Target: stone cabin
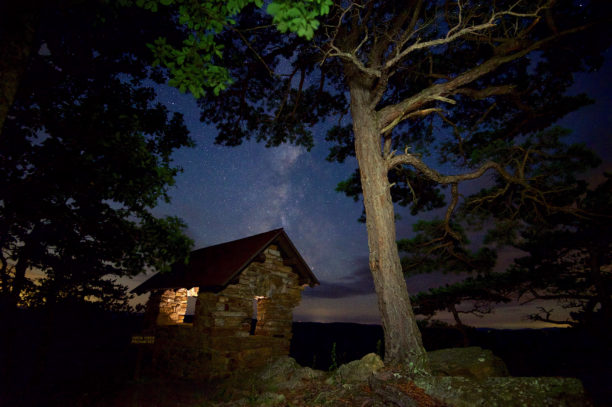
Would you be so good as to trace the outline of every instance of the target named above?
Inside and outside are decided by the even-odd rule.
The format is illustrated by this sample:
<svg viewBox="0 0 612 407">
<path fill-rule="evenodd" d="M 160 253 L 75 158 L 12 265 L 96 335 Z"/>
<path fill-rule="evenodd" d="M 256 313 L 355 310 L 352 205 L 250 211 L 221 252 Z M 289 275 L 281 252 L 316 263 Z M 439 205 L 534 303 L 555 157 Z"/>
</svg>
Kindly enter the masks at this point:
<svg viewBox="0 0 612 407">
<path fill-rule="evenodd" d="M 193 251 L 187 264 L 174 264 L 169 272 L 156 274 L 132 291 L 138 294 L 151 293 L 145 310 L 145 322 L 147 333 L 155 335 L 153 358 L 156 367 L 176 376 L 200 379 L 226 376 L 237 370 L 260 367 L 273 358 L 288 355 L 292 332 L 292 311 L 301 301 L 301 292 L 305 287 L 319 285 L 318 281 L 282 228 L 249 237 Z M 185 317 L 189 304 L 196 298 L 192 321 L 187 322 Z"/>
</svg>

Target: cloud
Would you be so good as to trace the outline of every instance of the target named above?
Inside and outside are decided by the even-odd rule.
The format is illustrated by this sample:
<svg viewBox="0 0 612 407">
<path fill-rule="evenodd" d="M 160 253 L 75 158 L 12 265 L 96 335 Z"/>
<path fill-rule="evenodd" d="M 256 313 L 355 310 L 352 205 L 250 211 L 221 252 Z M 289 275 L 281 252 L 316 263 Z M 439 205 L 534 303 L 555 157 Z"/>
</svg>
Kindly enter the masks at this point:
<svg viewBox="0 0 612 407">
<path fill-rule="evenodd" d="M 320 279 L 321 285 L 304 292 L 304 296 L 314 298 L 336 299 L 357 296 L 375 294 L 374 282 L 370 271 L 367 257 L 357 257 L 353 262 L 353 272 L 344 277 L 336 278 L 332 280 Z M 421 291 L 426 291 L 431 288 L 438 287 L 445 284 L 451 284 L 463 280 L 467 276 L 464 274 L 444 274 L 440 272 L 434 272 L 415 275 L 406 279 L 408 291 L 411 296 Z"/>
<path fill-rule="evenodd" d="M 367 295 L 375 293 L 373 279 L 366 259 L 366 265 L 363 264 L 356 268 L 354 272 L 338 281 L 330 281 L 322 280 L 320 285 L 310 290 L 305 291 L 304 294 L 306 297 L 317 298 L 340 298 Z"/>
<path fill-rule="evenodd" d="M 365 295 L 375 294 L 374 282 L 370 271 L 367 257 L 362 256 L 353 260 L 353 272 L 344 277 L 336 278 L 332 280 L 320 279 L 321 285 L 304 292 L 304 296 L 315 298 L 323 298 L 334 299 Z M 419 274 L 406 279 L 409 294 L 413 295 L 421 291 L 426 291 L 431 288 L 446 284 L 450 284 L 464 279 L 466 275 L 443 274 L 439 272 Z"/>
<path fill-rule="evenodd" d="M 372 294 L 360 296 L 357 301 L 353 298 L 334 299 L 328 298 L 312 298 L 305 295 L 300 305 L 294 311 L 294 321 L 298 321 L 303 322 L 308 321 L 325 323 L 340 322 L 349 322 L 365 324 L 381 324 L 380 315 L 378 309 L 376 295 Z M 309 288 L 303 293 L 316 290 L 317 288 L 313 289 Z"/>
</svg>

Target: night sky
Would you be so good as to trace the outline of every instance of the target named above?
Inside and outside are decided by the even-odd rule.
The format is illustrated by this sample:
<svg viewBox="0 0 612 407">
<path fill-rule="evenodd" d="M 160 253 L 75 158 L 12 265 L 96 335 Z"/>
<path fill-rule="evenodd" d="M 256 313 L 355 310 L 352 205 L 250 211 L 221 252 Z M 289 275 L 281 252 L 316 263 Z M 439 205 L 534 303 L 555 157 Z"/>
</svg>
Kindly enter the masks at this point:
<svg viewBox="0 0 612 407">
<path fill-rule="evenodd" d="M 294 321 L 381 323 L 368 262 L 368 250 L 365 224 L 357 222 L 363 205 L 334 190 L 338 182 L 347 178 L 357 166 L 356 159 L 348 159 L 344 164 L 330 163 L 325 160 L 330 144 L 324 141 L 326 127 L 322 124 L 315 133 L 315 147 L 310 151 L 290 145 L 270 149 L 251 141 L 237 147 L 222 147 L 214 144 L 216 128 L 204 126 L 199 120 L 199 111 L 192 96 L 180 94 L 175 88 L 158 87 L 159 100 L 175 111 L 182 112 L 197 146 L 192 149 L 181 149 L 173 155 L 175 163 L 183 169 L 170 193 L 172 200 L 170 204 L 162 204 L 153 211 L 158 216 L 178 216 L 188 224 L 187 234 L 196 242 L 194 248 L 204 247 L 283 227 L 321 283 L 318 287 L 304 289 L 301 305 L 294 312 Z M 567 116 L 559 124 L 574 130 L 572 141 L 582 141 L 594 149 L 605 160 L 601 168 L 584 176 L 594 181 L 605 170 L 612 172 L 612 52 L 608 49 L 604 66 L 598 72 L 579 75 L 570 93 L 585 92 L 597 102 Z M 482 319 L 465 317 L 465 322 L 472 325 L 501 328 L 540 327 L 545 324 L 526 321 L 527 308 L 509 305 Z M 431 274 L 417 276 L 408 280 L 408 291 L 413 294 L 425 289 L 456 281 L 466 276 Z M 416 220 L 406 208 L 395 207 L 402 218 L 397 224 L 397 238 L 410 237 L 412 232 L 411 224 Z M 498 270 L 502 269 L 517 253 L 507 250 L 499 253 Z M 149 277 L 142 274 L 128 283 L 133 288 Z M 421 215 L 429 219 L 443 212 L 438 211 Z M 450 322 L 449 316 L 440 314 L 438 318 Z"/>
</svg>

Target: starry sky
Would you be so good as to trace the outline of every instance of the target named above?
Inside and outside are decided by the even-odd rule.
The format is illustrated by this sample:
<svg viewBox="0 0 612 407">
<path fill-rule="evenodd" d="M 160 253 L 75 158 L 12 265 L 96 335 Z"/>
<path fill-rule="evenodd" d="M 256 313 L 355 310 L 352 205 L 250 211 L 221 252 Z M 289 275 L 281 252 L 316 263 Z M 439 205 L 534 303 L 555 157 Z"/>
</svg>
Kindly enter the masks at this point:
<svg viewBox="0 0 612 407">
<path fill-rule="evenodd" d="M 309 152 L 303 148 L 290 145 L 268 148 L 255 142 L 246 142 L 237 148 L 214 145 L 215 129 L 199 122 L 199 111 L 192 96 L 179 93 L 175 88 L 158 87 L 158 99 L 172 110 L 183 113 L 197 147 L 177 151 L 173 157 L 175 164 L 183 169 L 170 191 L 171 203 L 159 205 L 153 212 L 159 216 L 178 216 L 188 224 L 187 234 L 193 239 L 196 249 L 283 227 L 321 283 L 318 287 L 304 289 L 302 303 L 294 311 L 294 321 L 381 323 L 368 262 L 368 250 L 365 224 L 357 222 L 364 206 L 335 191 L 336 183 L 347 178 L 357 166 L 356 159 L 347 159 L 344 164 L 330 163 L 325 160 L 330 144 L 325 141 L 325 126 L 317 128 L 314 135 L 315 147 Z M 559 124 L 574 130 L 572 141 L 582 141 L 597 151 L 605 162 L 598 170 L 585 176 L 594 181 L 603 170 L 612 171 L 612 52 L 607 50 L 605 64 L 599 71 L 578 76 L 570 93 L 585 92 L 597 102 L 567 116 Z M 500 328 L 540 327 L 544 324 L 527 321 L 525 317 L 529 310 L 516 304 L 510 304 L 481 319 L 465 317 L 465 322 L 474 326 Z M 434 274 L 414 276 L 408 280 L 408 290 L 412 293 L 459 280 L 464 276 Z M 397 238 L 411 237 L 413 218 L 405 208 L 395 207 L 402 218 L 397 224 Z M 499 254 L 498 269 L 502 269 L 517 253 L 507 249 Z M 141 274 L 128 283 L 131 289 L 149 277 Z M 451 322 L 450 315 L 439 314 L 438 319 Z M 429 219 L 441 212 L 424 215 Z"/>
</svg>

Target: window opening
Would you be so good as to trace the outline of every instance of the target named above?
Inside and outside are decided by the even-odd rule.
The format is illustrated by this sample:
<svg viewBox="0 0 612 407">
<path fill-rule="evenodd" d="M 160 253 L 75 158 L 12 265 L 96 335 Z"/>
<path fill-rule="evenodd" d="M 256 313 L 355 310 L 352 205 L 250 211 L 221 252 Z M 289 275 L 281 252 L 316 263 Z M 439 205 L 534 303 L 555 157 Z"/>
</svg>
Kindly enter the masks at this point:
<svg viewBox="0 0 612 407">
<path fill-rule="evenodd" d="M 195 313 L 196 309 L 196 305 L 198 292 L 198 287 L 193 287 L 187 291 L 187 303 L 183 323 L 193 323 Z"/>
<path fill-rule="evenodd" d="M 258 309 L 259 305 L 259 300 L 266 298 L 262 296 L 256 296 L 253 298 L 252 307 L 252 315 L 250 331 L 250 335 L 255 335 L 256 328 L 259 321 Z"/>
</svg>

